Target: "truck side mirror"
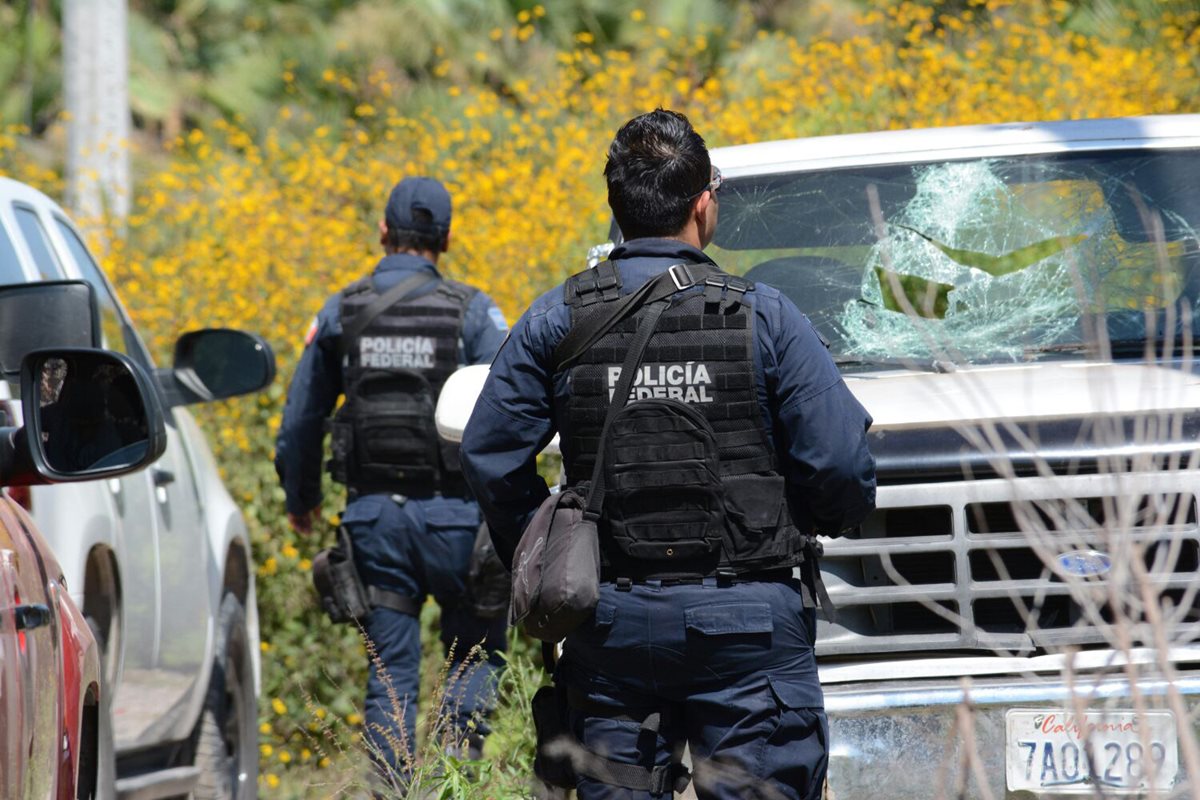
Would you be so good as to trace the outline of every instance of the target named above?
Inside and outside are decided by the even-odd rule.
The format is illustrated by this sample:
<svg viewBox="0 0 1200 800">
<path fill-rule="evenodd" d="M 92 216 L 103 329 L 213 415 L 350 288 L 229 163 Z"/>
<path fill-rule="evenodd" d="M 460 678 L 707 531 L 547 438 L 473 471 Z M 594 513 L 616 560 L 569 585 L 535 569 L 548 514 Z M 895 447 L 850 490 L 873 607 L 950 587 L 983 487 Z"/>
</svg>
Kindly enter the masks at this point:
<svg viewBox="0 0 1200 800">
<path fill-rule="evenodd" d="M 26 427 L 8 436 L 0 446 L 0 468 L 7 486 L 103 479 L 131 472 L 158 460 L 167 446 L 164 417 L 156 390 L 144 373 L 122 354 L 94 349 L 58 348 L 28 353 L 21 366 L 22 411 Z"/>
<path fill-rule="evenodd" d="M 266 387 L 274 380 L 276 368 L 274 352 L 264 338 L 235 329 L 210 328 L 186 333 L 176 341 L 173 369 L 157 371 L 170 405 L 177 406 L 225 399 L 250 393 Z"/>
<path fill-rule="evenodd" d="M 101 334 L 94 289 L 83 280 L 26 283 L 0 287 L 0 378 L 17 381 L 24 356 L 29 352 L 54 347 L 91 348 L 100 346 Z"/>
</svg>

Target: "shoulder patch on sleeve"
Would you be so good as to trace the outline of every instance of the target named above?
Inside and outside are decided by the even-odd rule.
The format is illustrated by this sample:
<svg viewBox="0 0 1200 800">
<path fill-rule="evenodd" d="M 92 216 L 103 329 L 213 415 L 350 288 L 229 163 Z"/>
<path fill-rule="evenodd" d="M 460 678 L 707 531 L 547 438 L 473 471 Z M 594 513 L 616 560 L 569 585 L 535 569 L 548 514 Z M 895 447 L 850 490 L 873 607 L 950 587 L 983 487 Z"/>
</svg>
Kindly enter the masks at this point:
<svg viewBox="0 0 1200 800">
<path fill-rule="evenodd" d="M 509 326 L 500 308 L 494 305 L 488 308 L 488 314 L 497 330 L 504 331 L 508 330 Z"/>
<path fill-rule="evenodd" d="M 304 342 L 306 347 L 312 343 L 316 336 L 319 326 L 318 319 L 315 315 L 306 333 Z"/>
</svg>

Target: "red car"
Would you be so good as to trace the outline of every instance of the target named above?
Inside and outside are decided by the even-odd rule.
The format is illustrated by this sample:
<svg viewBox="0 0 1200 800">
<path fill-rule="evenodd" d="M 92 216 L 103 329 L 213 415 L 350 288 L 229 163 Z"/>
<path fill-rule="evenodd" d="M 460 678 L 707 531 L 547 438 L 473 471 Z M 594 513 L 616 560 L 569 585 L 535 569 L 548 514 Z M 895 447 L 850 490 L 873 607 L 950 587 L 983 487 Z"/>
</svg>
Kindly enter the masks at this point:
<svg viewBox="0 0 1200 800">
<path fill-rule="evenodd" d="M 0 572 L 0 799 L 13 800 L 92 798 L 96 791 L 102 701 L 99 648 L 87 623 L 69 594 L 58 562 L 20 503 L 22 486 L 113 477 L 141 468 L 162 454 L 166 441 L 159 398 L 140 369 L 122 355 L 89 348 L 56 346 L 60 343 L 90 344 L 94 330 L 85 324 L 79 336 L 68 335 L 70 323 L 54 324 L 61 311 L 74 316 L 79 310 L 69 288 L 36 285 L 0 288 L 0 379 L 19 380 L 25 426 L 16 428 L 9 405 L 0 403 Z M 37 328 L 28 327 L 30 309 L 36 309 Z M 27 349 L 52 343 L 58 349 Z M 84 293 L 84 317 L 91 297 Z"/>
<path fill-rule="evenodd" d="M 79 610 L 66 592 L 58 563 L 24 510 L 6 494 L 0 495 L 0 766 L 0 798 L 89 798 L 94 782 L 100 666 L 98 645 Z"/>
</svg>

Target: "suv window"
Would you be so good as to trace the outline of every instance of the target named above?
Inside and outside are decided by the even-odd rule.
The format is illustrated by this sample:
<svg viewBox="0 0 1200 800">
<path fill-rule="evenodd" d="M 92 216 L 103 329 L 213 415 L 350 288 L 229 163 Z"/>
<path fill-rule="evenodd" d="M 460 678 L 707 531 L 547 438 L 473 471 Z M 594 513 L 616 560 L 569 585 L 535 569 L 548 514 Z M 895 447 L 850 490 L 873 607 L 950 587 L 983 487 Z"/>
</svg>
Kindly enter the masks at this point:
<svg viewBox="0 0 1200 800">
<path fill-rule="evenodd" d="M 115 300 L 109 292 L 86 248 L 71 228 L 56 218 L 57 225 L 84 279 L 92 286 L 97 298 L 101 319 L 101 329 L 105 347 L 122 352 L 126 351 L 122 322 Z"/>
<path fill-rule="evenodd" d="M 90 284 L 96 293 L 101 317 L 101 329 L 106 347 L 130 356 L 147 368 L 153 367 L 143 346 L 130 326 L 125 325 L 117 302 L 106 280 L 81 239 L 71 226 L 56 216 L 55 222 L 84 280 Z"/>
<path fill-rule="evenodd" d="M 65 277 L 60 264 L 54 254 L 44 229 L 34 210 L 26 206 L 14 204 L 13 208 L 16 219 L 42 280 L 50 280 L 61 279 Z"/>
<path fill-rule="evenodd" d="M 21 283 L 25 282 L 23 271 L 14 246 L 4 228 L 0 224 L 0 285 Z"/>
</svg>

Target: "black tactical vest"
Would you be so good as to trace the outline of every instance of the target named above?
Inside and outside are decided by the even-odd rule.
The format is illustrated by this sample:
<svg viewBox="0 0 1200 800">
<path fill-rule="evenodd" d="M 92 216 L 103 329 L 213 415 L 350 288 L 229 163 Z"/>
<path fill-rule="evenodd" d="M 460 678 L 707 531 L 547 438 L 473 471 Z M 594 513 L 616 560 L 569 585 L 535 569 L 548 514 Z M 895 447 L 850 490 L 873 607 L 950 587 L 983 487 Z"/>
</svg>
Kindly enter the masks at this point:
<svg viewBox="0 0 1200 800">
<path fill-rule="evenodd" d="M 784 476 L 779 472 L 758 399 L 754 360 L 753 309 L 741 300 L 754 284 L 714 270 L 704 282 L 704 288 L 677 295 L 660 319 L 646 349 L 627 404 L 614 419 L 607 441 L 600 442 L 601 431 L 621 365 L 644 310 L 614 326 L 570 367 L 566 416 L 571 435 L 561 443 L 567 479 L 572 486 L 590 479 L 598 449 L 605 447 L 603 471 L 606 491 L 600 524 L 602 556 L 608 578 L 670 578 L 753 572 L 794 566 L 803 560 L 804 537 L 791 521 L 786 501 Z M 566 281 L 565 290 L 573 326 L 584 323 L 617 298 L 621 278 L 614 265 L 607 261 Z"/>
<path fill-rule="evenodd" d="M 449 375 L 456 370 L 465 311 L 476 289 L 457 282 L 441 280 L 433 291 L 423 290 L 418 296 L 399 300 L 372 319 L 352 342 L 343 336 L 342 346 L 345 398 L 331 425 L 333 457 L 329 466 L 333 478 L 361 494 L 383 492 L 426 498 L 437 492 L 452 496 L 466 496 L 467 490 L 461 471 L 458 446 L 442 442 L 437 435 L 434 414 L 437 399 Z M 343 290 L 340 307 L 343 331 L 380 296 L 369 275 Z"/>
</svg>

